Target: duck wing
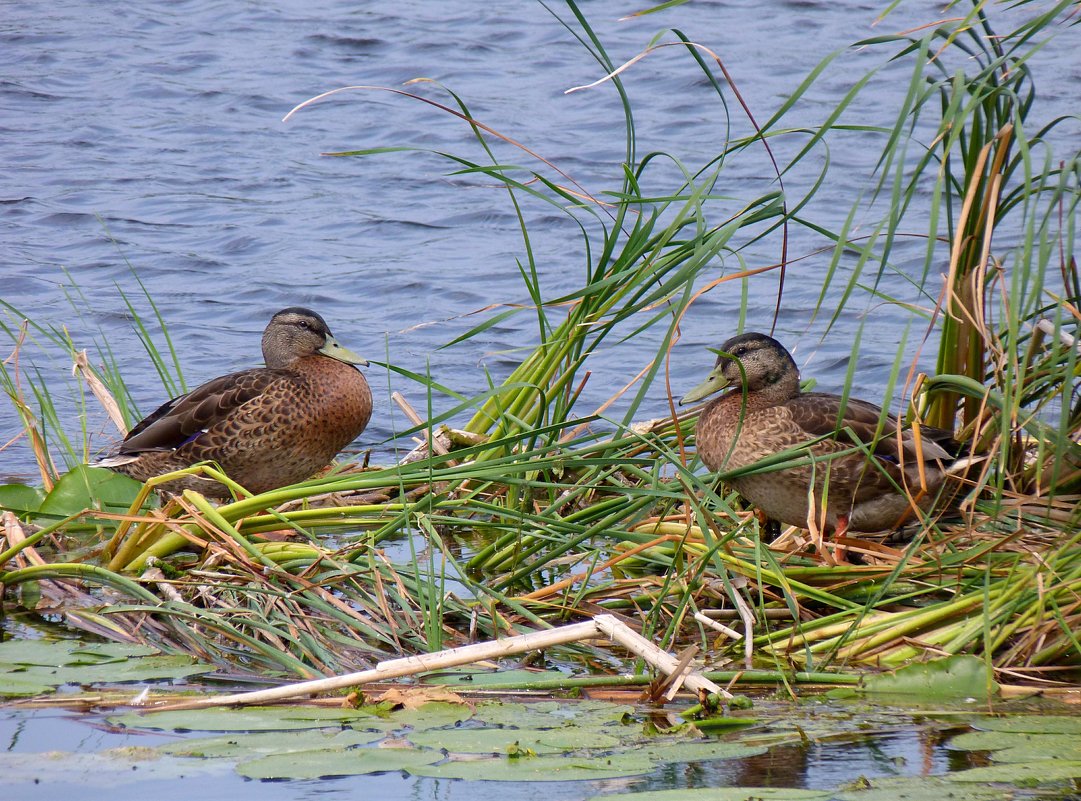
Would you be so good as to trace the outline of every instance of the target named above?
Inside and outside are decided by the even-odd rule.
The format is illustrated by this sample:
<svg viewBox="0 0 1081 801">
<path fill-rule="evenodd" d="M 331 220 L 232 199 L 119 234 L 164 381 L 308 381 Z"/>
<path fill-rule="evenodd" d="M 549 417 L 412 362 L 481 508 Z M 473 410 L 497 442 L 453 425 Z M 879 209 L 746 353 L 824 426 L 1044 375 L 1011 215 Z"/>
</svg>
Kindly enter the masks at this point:
<svg viewBox="0 0 1081 801">
<path fill-rule="evenodd" d="M 191 441 L 215 425 L 225 420 L 243 405 L 264 394 L 271 386 L 291 376 L 287 370 L 257 368 L 218 377 L 179 397 L 169 400 L 135 426 L 120 445 L 118 455 L 129 455 L 149 451 L 161 451 L 174 450 Z"/>
<path fill-rule="evenodd" d="M 853 436 L 861 444 L 870 448 L 873 454 L 889 463 L 911 465 L 919 458 L 926 460 L 951 461 L 951 453 L 943 445 L 952 441 L 949 432 L 921 426 L 919 440 L 911 429 L 904 429 L 899 439 L 897 418 L 890 414 L 883 415 L 882 408 L 872 403 L 854 398 L 845 399 L 835 394 L 811 392 L 802 394 L 787 404 L 794 421 L 812 437 L 835 437 L 848 446 Z"/>
</svg>

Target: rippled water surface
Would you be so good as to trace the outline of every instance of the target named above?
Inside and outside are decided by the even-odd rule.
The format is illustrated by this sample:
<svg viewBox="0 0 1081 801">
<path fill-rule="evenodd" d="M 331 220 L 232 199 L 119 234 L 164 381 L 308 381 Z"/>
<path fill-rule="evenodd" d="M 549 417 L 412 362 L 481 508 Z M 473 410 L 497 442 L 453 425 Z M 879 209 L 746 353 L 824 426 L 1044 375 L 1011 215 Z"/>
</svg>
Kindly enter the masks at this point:
<svg viewBox="0 0 1081 801">
<path fill-rule="evenodd" d="M 19 797 L 28 801 L 49 801 L 67 796 L 94 797 L 113 781 L 112 798 L 257 798 L 261 800 L 332 798 L 412 799 L 416 801 L 503 801 L 535 797 L 539 787 L 549 801 L 582 801 L 600 796 L 620 797 L 633 793 L 679 788 L 740 787 L 800 788 L 823 791 L 849 789 L 854 781 L 937 776 L 975 766 L 980 757 L 949 749 L 949 735 L 965 729 L 927 720 L 909 710 L 861 705 L 850 709 L 810 699 L 800 704 L 787 704 L 791 726 L 815 730 L 834 725 L 837 730 L 828 736 L 811 735 L 803 744 L 778 745 L 757 756 L 665 765 L 646 775 L 593 781 L 547 781 L 541 785 L 519 782 L 454 780 L 416 777 L 397 771 L 374 775 L 334 777 L 313 780 L 255 781 L 242 778 L 234 771 L 235 759 L 193 762 L 188 775 L 174 777 L 166 767 L 156 776 L 157 765 L 133 755 L 134 774 L 110 778 L 108 763 L 123 767 L 122 753 L 110 749 L 154 749 L 186 736 L 172 732 L 126 730 L 107 723 L 101 715 L 77 714 L 60 709 L 0 710 L 0 746 L 18 775 L 39 773 L 41 780 L 16 786 Z M 89 762 L 82 787 L 48 777 L 45 753 L 60 761 L 101 753 L 100 762 Z M 776 702 L 763 702 L 768 714 L 776 714 Z M 0 789 L 14 786 L 0 774 Z M 72 765 L 61 762 L 66 777 Z"/>
<path fill-rule="evenodd" d="M 492 304 L 528 301 L 517 267 L 524 257 L 521 233 L 507 195 L 480 176 L 450 176 L 451 165 L 424 150 L 482 157 L 465 123 L 426 104 L 384 92 L 356 92 L 317 104 L 283 124 L 288 109 L 319 92 L 350 84 L 397 87 L 443 102 L 457 92 L 475 117 L 555 163 L 594 194 L 619 188 L 625 143 L 621 105 L 611 85 L 567 95 L 565 89 L 599 79 L 604 72 L 554 15 L 538 3 L 277 1 L 250 3 L 191 0 L 137 4 L 60 0 L 50 3 L 4 3 L 0 23 L 0 235 L 4 256 L 3 300 L 40 324 L 69 327 L 78 346 L 106 341 L 144 413 L 163 399 L 163 390 L 134 332 L 121 290 L 146 312 L 136 277 L 156 301 L 178 348 L 189 384 L 258 362 L 258 335 L 272 312 L 290 304 L 319 309 L 346 345 L 467 392 L 485 387 L 485 369 L 499 379 L 536 340 L 535 317 L 525 313 L 451 349 L 436 350 L 483 318 L 467 314 Z M 615 64 L 637 55 L 657 32 L 672 26 L 721 55 L 759 121 L 768 118 L 816 61 L 862 37 L 935 18 L 939 4 L 914 0 L 874 29 L 879 3 L 738 0 L 696 1 L 662 14 L 621 21 L 639 5 L 605 2 L 584 7 Z M 647 58 L 625 74 L 638 132 L 638 152 L 664 151 L 697 168 L 719 152 L 729 124 L 724 108 L 682 48 L 668 48 Z M 866 392 L 880 391 L 907 318 L 861 296 L 824 340 L 825 320 L 811 320 L 828 254 L 795 265 L 779 329 L 808 370 L 835 385 L 843 375 L 857 316 L 873 309 L 886 321 L 865 334 Z M 524 201 L 546 297 L 581 285 L 588 256 L 576 226 L 550 206 Z M 712 357 L 702 349 L 734 331 L 741 300 L 736 287 L 716 290 L 695 306 L 671 364 L 675 389 L 691 385 Z M 832 146 L 830 177 L 807 216 L 838 229 L 854 197 L 868 191 L 874 149 L 840 136 Z M 821 121 L 860 73 L 884 60 L 887 51 L 848 50 L 816 84 L 791 120 Z M 599 402 L 634 375 L 653 351 L 654 341 L 615 343 L 594 360 L 586 400 Z M 364 444 L 383 443 L 407 425 L 388 400 L 397 388 L 424 409 L 424 391 L 372 367 L 378 407 Z M 769 189 L 772 172 L 763 152 L 747 152 L 729 160 L 721 190 L 734 196 L 732 207 Z M 856 110 L 859 122 L 891 122 L 905 74 L 887 70 Z M 1077 60 L 1051 48 L 1042 58 L 1052 64 L 1050 114 L 1079 71 Z M 776 280 L 769 274 L 751 284 L 748 326 L 768 328 Z M 659 162 L 645 190 L 662 194 L 675 188 L 676 167 Z M 751 267 L 780 259 L 780 242 L 771 239 L 744 252 Z M 43 379 L 61 396 L 68 364 L 63 358 L 41 364 Z M 416 148 L 368 158 L 329 158 L 325 151 L 383 147 Z M 821 157 L 786 178 L 794 195 L 817 175 Z M 794 230 L 791 255 L 804 255 L 826 244 Z M 523 152 L 495 142 L 500 161 L 535 166 Z M 0 434 L 5 442 L 18 430 L 14 411 L 0 407 Z M 30 468 L 28 451 L 4 454 L 6 473 Z M 96 447 L 114 437 L 100 416 L 90 413 Z M 729 96 L 731 135 L 751 130 Z M 648 414 L 664 414 L 665 387 L 657 385 Z M 782 163 L 805 139 L 776 142 Z M 716 261 L 717 276 L 740 266 L 730 258 Z"/>
</svg>

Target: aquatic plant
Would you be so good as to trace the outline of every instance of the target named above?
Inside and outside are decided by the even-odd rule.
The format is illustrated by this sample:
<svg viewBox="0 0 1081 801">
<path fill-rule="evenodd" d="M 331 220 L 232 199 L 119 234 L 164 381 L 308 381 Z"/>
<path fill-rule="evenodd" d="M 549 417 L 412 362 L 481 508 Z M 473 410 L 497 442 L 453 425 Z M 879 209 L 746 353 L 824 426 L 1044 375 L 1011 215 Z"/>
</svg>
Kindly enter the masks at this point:
<svg viewBox="0 0 1081 801">
<path fill-rule="evenodd" d="M 679 47 L 722 109 L 741 107 L 752 133 L 730 137 L 701 164 L 687 165 L 664 153 L 638 154 L 631 102 L 615 65 L 574 1 L 563 21 L 592 56 L 623 103 L 627 147 L 614 191 L 595 192 L 480 119 L 448 89 L 390 90 L 403 101 L 421 101 L 471 127 L 481 157 L 443 154 L 457 174 L 498 182 L 522 225 L 522 282 L 532 304 L 498 309 L 446 347 L 459 346 L 512 314 L 536 317 L 536 339 L 517 368 L 473 398 L 391 363 L 388 368 L 455 402 L 441 415 L 414 415 L 424 446 L 399 464 L 366 468 L 353 464 L 297 485 L 215 507 L 190 490 L 154 508 L 148 488 L 113 488 L 104 504 L 93 473 L 60 471 L 51 461 L 57 448 L 72 468 L 88 456 L 55 413 L 46 384 L 9 359 L 2 379 L 38 457 L 44 488 L 0 487 L 0 502 L 10 509 L 0 567 L 8 602 L 32 607 L 44 596 L 73 624 L 108 636 L 190 651 L 235 670 L 310 675 L 370 664 L 386 654 L 429 650 L 605 611 L 626 614 L 663 647 L 699 644 L 714 664 L 814 670 L 885 666 L 956 653 L 977 654 L 1006 675 L 1044 681 L 1081 661 L 1081 551 L 1077 538 L 1081 476 L 1078 325 L 1081 284 L 1074 256 L 1081 161 L 1053 136 L 1061 121 L 1029 123 L 1037 106 L 1031 58 L 1069 17 L 1071 2 L 1060 2 L 1003 33 L 993 31 L 986 5 L 910 33 L 858 43 L 885 55 L 813 127 L 788 125 L 791 114 L 842 54 L 828 56 L 760 126 L 718 57 L 679 30 L 649 48 Z M 866 564 L 825 567 L 792 530 L 767 546 L 758 519 L 698 468 L 692 455 L 694 412 L 646 409 L 648 389 L 663 379 L 686 314 L 718 287 L 738 288 L 744 314 L 749 283 L 779 274 L 778 310 L 785 308 L 784 282 L 810 269 L 789 251 L 795 231 L 830 253 L 815 314 L 834 321 L 860 301 L 904 308 L 938 347 L 938 375 L 927 379 L 907 357 L 905 336 L 891 370 L 887 398 L 908 397 L 907 416 L 958 430 L 989 455 L 968 480 L 961 518 L 924 520 L 909 547 L 871 538 L 850 544 Z M 839 231 L 815 221 L 812 200 L 829 175 L 828 147 L 851 134 L 882 148 L 875 175 Z M 576 228 L 584 266 L 582 287 L 548 296 L 528 225 L 532 203 L 556 210 Z M 656 343 L 651 359 L 627 366 L 626 382 L 597 408 L 581 408 L 591 365 L 631 338 Z M 844 112 L 902 69 L 909 70 L 909 91 L 890 128 L 850 122 Z M 721 190 L 730 161 L 755 152 L 777 180 L 758 196 L 734 197 Z M 122 420 L 133 420 L 128 396 L 104 342 L 80 370 L 90 389 L 111 388 Z M 34 333 L 47 347 L 76 352 L 63 331 L 4 326 L 13 344 Z M 817 171 L 805 196 L 791 197 L 783 182 L 798 167 Z M 165 383 L 176 364 L 151 345 L 157 334 L 134 315 Z M 923 242 L 923 261 L 916 269 L 896 257 L 906 236 Z M 750 264 L 751 246 L 777 248 L 773 264 Z M 363 87 L 319 102 L 364 102 Z M 357 149 L 338 157 L 388 157 L 383 151 Z M 857 235 L 849 226 L 859 218 L 870 233 Z M 510 166 L 508 149 L 529 166 Z"/>
</svg>

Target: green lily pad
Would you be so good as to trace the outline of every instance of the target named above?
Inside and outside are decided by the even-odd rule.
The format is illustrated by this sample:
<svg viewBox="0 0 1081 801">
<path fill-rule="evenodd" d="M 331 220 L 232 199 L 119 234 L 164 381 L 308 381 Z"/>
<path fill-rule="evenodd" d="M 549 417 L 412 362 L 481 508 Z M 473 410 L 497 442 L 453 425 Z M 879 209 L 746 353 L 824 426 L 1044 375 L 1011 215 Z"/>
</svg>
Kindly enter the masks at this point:
<svg viewBox="0 0 1081 801">
<path fill-rule="evenodd" d="M 22 640 L 16 639 L 0 643 L 0 662 L 22 665 L 39 665 L 52 667 L 82 665 L 92 665 L 126 660 L 135 657 L 147 656 L 160 653 L 157 649 L 146 646 L 115 643 L 105 643 L 87 644 L 77 640 Z"/>
<path fill-rule="evenodd" d="M 869 693 L 911 697 L 918 700 L 931 700 L 973 698 L 985 698 L 999 690 L 986 663 L 974 656 L 958 655 L 925 663 L 909 665 L 891 673 L 868 676 L 864 683 L 864 690 Z"/>
<path fill-rule="evenodd" d="M 232 774 L 234 768 L 230 762 L 208 760 L 199 762 L 171 757 L 164 757 L 153 749 L 143 748 L 118 748 L 95 753 L 48 752 L 44 753 L 0 752 L 0 775 L 5 786 L 30 786 L 48 784 L 62 784 L 82 788 L 100 788 L 110 790 L 120 785 L 158 780 L 163 782 L 189 778 L 194 775 L 209 776 L 227 776 Z M 103 793 L 94 797 L 108 797 Z"/>
<path fill-rule="evenodd" d="M 439 752 L 397 748 L 350 748 L 292 752 L 283 754 L 276 754 L 240 763 L 237 767 L 237 772 L 246 777 L 257 779 L 314 779 L 323 777 L 357 775 L 404 770 L 412 772 L 417 768 L 439 761 L 444 758 Z"/>
<path fill-rule="evenodd" d="M 43 677 L 49 677 L 57 684 L 74 684 L 81 685 L 175 679 L 211 672 L 214 668 L 210 665 L 193 663 L 193 658 L 188 655 L 162 655 L 74 667 L 45 668 L 41 667 L 34 669 L 34 673 Z"/>
<path fill-rule="evenodd" d="M 565 727 L 552 730 L 459 728 L 427 730 L 406 735 L 408 740 L 418 746 L 445 750 L 452 753 L 485 754 L 506 753 L 512 745 L 538 753 L 555 753 L 589 748 L 608 749 L 619 747 L 621 739 L 592 728 Z"/>
<path fill-rule="evenodd" d="M 1054 783 L 1064 781 L 1081 779 L 1081 760 L 1073 761 L 1048 760 L 1032 762 L 1000 764 L 986 767 L 979 767 L 948 774 L 947 778 L 953 782 L 965 783 L 970 782 L 980 783 L 999 782 L 1027 785 Z"/>
<path fill-rule="evenodd" d="M 43 683 L 40 678 L 22 671 L 4 671 L 0 665 L 0 696 L 11 697 L 28 697 L 52 692 L 56 686 L 50 683 Z"/>
<path fill-rule="evenodd" d="M 408 769 L 412 775 L 438 778 L 476 780 L 525 782 L 591 780 L 625 777 L 649 773 L 656 767 L 654 763 L 635 753 L 601 757 L 585 756 L 547 756 L 512 758 L 506 757 L 492 759 L 456 760 Z"/>
<path fill-rule="evenodd" d="M 527 729 L 541 729 L 568 726 L 596 726 L 608 723 L 618 723 L 635 710 L 632 706 L 601 701 L 561 702 L 545 701 L 534 703 L 518 703 L 484 702 L 476 705 L 475 718 L 493 726 L 509 726 Z"/>
<path fill-rule="evenodd" d="M 1081 736 L 1081 717 L 1028 715 L 1017 715 L 1009 717 L 985 717 L 971 721 L 970 725 L 978 729 L 991 731 L 1010 732 L 1024 732 L 1040 734 L 1069 734 Z"/>
<path fill-rule="evenodd" d="M 1051 759 L 1071 761 L 1081 761 L 1081 740 L 1075 734 L 1033 734 L 1025 732 L 979 731 L 959 735 L 949 742 L 948 747 L 957 750 L 980 751 L 993 751 L 992 759 L 997 762 L 1029 762 Z"/>
<path fill-rule="evenodd" d="M 658 764 L 695 762 L 711 760 L 744 758 L 763 754 L 768 751 L 768 747 L 747 745 L 737 742 L 712 740 L 708 741 L 683 741 L 648 743 L 634 752 Z"/>
<path fill-rule="evenodd" d="M 353 746 L 369 744 L 385 737 L 384 732 L 366 732 L 350 729 L 331 731 L 324 729 L 303 729 L 291 731 L 274 731 L 184 740 L 159 746 L 158 751 L 175 756 L 210 758 L 249 759 L 262 755 L 329 749 L 341 749 Z"/>
<path fill-rule="evenodd" d="M 873 779 L 868 782 L 869 786 L 835 792 L 836 801 L 945 801 L 1012 801 L 1016 797 L 1013 790 L 968 784 L 959 784 L 948 781 L 955 773 L 942 777 L 938 776 L 918 777 L 896 777 Z"/>
<path fill-rule="evenodd" d="M 473 710 L 467 705 L 439 701 L 427 703 L 415 709 L 404 709 L 396 711 L 385 718 L 376 718 L 383 721 L 385 730 L 394 730 L 408 727 L 415 731 L 444 727 L 467 721 L 473 717 Z"/>
<path fill-rule="evenodd" d="M 0 510 L 11 511 L 21 516 L 37 511 L 45 497 L 45 492 L 40 488 L 22 484 L 14 483 L 10 484 L 0 485 Z"/>
<path fill-rule="evenodd" d="M 61 477 L 41 503 L 38 512 L 43 515 L 66 517 L 90 508 L 103 511 L 120 512 L 128 510 L 141 490 L 142 483 L 108 469 L 79 465 Z"/>
<path fill-rule="evenodd" d="M 804 789 L 763 787 L 759 788 L 741 787 L 716 787 L 718 788 L 677 789 L 624 794 L 625 801 L 831 801 L 834 797 L 833 791 L 808 790 Z M 612 801 L 613 795 L 596 795 L 586 801 Z"/>
<path fill-rule="evenodd" d="M 256 731 L 309 729 L 349 725 L 353 728 L 384 730 L 388 728 L 384 721 L 366 712 L 342 708 L 273 706 L 269 707 L 247 707 L 240 709 L 216 708 L 123 714 L 109 717 L 109 723 L 137 729 L 188 731 Z"/>
</svg>

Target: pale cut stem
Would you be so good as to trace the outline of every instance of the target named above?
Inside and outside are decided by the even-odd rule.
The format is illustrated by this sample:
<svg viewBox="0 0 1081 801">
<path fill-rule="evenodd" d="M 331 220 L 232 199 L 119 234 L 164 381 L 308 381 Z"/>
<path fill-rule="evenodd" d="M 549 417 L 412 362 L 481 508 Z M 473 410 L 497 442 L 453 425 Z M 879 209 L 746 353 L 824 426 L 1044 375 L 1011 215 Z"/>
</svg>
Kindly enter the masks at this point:
<svg viewBox="0 0 1081 801">
<path fill-rule="evenodd" d="M 430 654 L 423 654 L 386 661 L 371 669 L 340 676 L 302 682 L 258 691 L 202 698 L 192 701 L 169 705 L 169 709 L 196 708 L 215 706 L 260 704 L 275 702 L 477 662 L 602 636 L 623 646 L 666 675 L 670 675 L 679 666 L 676 659 L 647 640 L 611 615 L 600 615 L 590 621 L 515 636 L 495 641 L 467 645 Z M 732 697 L 717 685 L 697 673 L 691 673 L 683 682 L 691 690 L 715 693 L 723 697 Z"/>
</svg>

